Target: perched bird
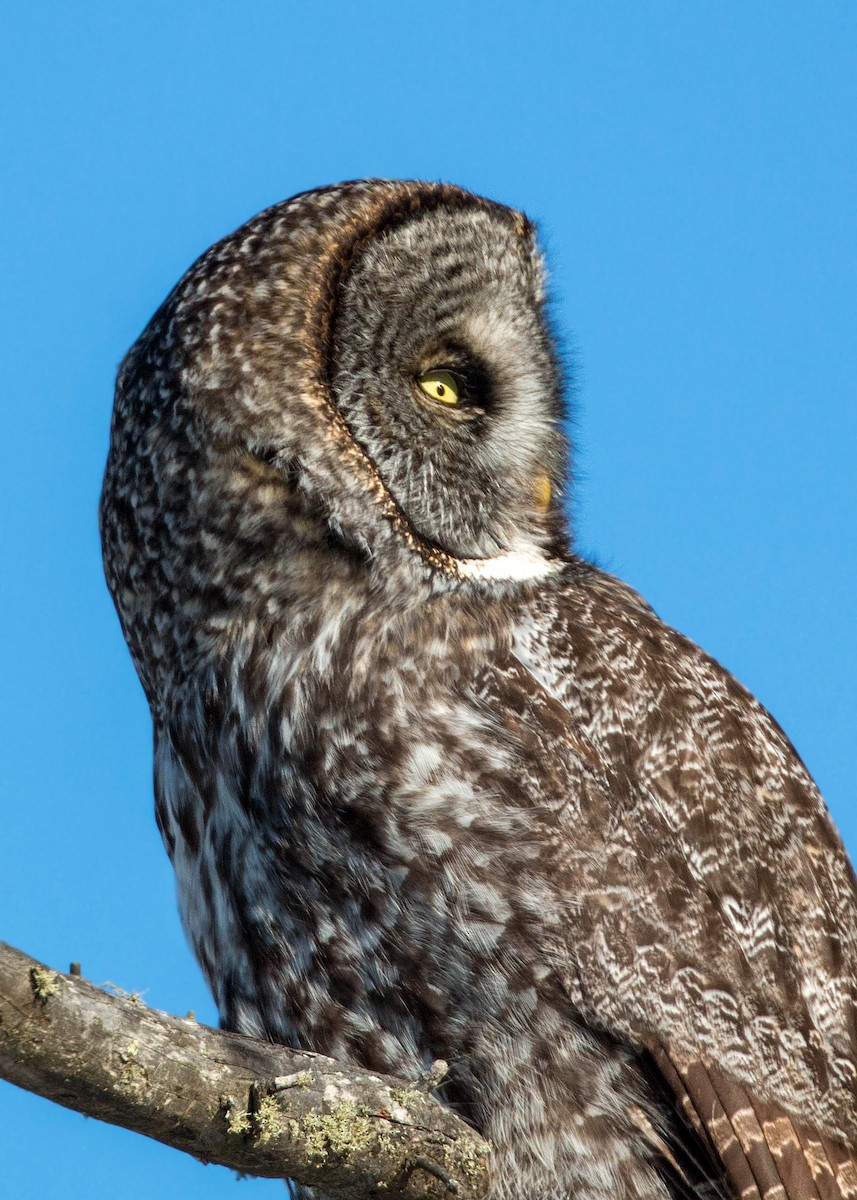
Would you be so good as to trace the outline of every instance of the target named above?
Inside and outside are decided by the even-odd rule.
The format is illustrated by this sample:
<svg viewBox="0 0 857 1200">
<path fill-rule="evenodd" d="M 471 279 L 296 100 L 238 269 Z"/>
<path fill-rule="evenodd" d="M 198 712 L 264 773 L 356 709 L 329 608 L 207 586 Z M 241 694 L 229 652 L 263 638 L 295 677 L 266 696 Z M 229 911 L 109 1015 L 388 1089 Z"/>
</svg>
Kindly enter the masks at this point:
<svg viewBox="0 0 857 1200">
<path fill-rule="evenodd" d="M 568 470 L 561 377 L 545 311 L 543 268 L 532 225 L 523 214 L 448 185 L 369 180 L 308 192 L 265 211 L 201 256 L 165 301 L 120 367 L 100 514 L 107 579 L 154 718 L 156 817 L 177 876 L 182 921 L 228 1028 L 410 1078 L 441 1057 L 451 1066 L 440 1096 L 492 1141 L 493 1197 L 538 1200 L 697 1197 L 832 1198 L 857 1196 L 855 1089 L 857 930 L 854 875 L 818 791 L 787 739 L 769 714 L 708 655 L 660 621 L 637 593 L 572 553 L 560 503 Z"/>
</svg>

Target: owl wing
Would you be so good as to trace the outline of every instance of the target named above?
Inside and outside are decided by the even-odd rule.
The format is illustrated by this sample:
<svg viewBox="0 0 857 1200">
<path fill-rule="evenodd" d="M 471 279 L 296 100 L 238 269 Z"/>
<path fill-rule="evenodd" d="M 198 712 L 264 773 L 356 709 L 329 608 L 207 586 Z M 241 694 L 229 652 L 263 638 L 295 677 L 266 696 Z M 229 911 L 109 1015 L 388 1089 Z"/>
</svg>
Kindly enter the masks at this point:
<svg viewBox="0 0 857 1200">
<path fill-rule="evenodd" d="M 567 903 L 564 934 L 550 947 L 571 999 L 586 1020 L 644 1050 L 705 1142 L 714 1147 L 740 1196 L 857 1197 L 857 1120 L 855 1116 L 857 899 L 853 871 L 817 789 L 790 743 L 768 713 L 719 665 L 661 621 L 623 585 L 611 586 L 610 577 L 589 571 L 531 602 L 521 616 L 511 653 L 485 683 L 492 705 L 521 749 L 526 788 L 555 831 L 547 858 Z"/>
</svg>

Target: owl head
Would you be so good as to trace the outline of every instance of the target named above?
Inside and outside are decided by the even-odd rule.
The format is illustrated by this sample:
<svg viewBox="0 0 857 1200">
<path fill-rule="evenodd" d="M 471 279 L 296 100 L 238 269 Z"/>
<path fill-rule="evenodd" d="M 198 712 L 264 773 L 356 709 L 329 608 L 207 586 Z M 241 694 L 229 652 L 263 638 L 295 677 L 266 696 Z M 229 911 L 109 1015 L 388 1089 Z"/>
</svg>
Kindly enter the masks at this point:
<svg viewBox="0 0 857 1200">
<path fill-rule="evenodd" d="M 358 570 L 383 578 L 400 571 L 446 587 L 481 579 L 536 578 L 563 555 L 564 537 L 560 503 L 567 468 L 558 370 L 545 314 L 543 267 L 533 227 L 522 214 L 449 185 L 364 180 L 303 194 L 262 213 L 204 254 L 177 285 L 127 356 L 119 373 L 101 516 L 108 579 L 133 649 L 141 631 L 227 620 L 237 612 L 268 610 L 293 602 L 296 589 Z"/>
</svg>

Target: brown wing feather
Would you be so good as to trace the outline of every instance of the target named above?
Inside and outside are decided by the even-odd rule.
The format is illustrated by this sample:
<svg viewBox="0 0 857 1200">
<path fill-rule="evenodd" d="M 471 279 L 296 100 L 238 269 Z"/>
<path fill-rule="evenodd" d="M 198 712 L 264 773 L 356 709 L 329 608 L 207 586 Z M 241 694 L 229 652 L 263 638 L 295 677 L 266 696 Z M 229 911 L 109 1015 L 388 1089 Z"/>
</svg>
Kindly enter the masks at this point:
<svg viewBox="0 0 857 1200">
<path fill-rule="evenodd" d="M 770 1200 L 843 1200 L 857 1195 L 855 1091 L 855 983 L 857 979 L 857 902 L 853 872 L 815 786 L 776 722 L 721 667 L 618 589 L 611 595 L 610 578 L 588 573 L 556 598 L 544 597 L 528 612 L 511 660 L 500 671 L 513 710 L 531 731 L 531 753 L 550 765 L 542 778 L 569 790 L 564 861 L 572 903 L 565 954 L 568 993 L 588 1021 L 651 1051 L 689 1126 L 713 1146 L 738 1194 Z"/>
<path fill-rule="evenodd" d="M 742 1197 L 754 1200 L 852 1200 L 857 1194 L 857 1155 L 854 1150 L 808 1128 L 777 1105 L 754 1096 L 751 1090 L 731 1079 L 715 1065 L 698 1060 L 689 1062 L 671 1054 L 665 1046 L 652 1047 L 652 1056 L 665 1080 L 669 1083 L 689 1121 L 708 1136 Z"/>
</svg>

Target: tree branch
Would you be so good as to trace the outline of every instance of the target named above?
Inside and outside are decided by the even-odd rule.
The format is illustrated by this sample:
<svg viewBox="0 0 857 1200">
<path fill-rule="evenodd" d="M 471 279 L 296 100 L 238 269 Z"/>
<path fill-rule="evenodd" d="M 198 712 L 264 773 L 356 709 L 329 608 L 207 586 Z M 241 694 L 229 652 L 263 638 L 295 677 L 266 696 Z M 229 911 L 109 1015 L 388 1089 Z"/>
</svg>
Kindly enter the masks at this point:
<svg viewBox="0 0 857 1200">
<path fill-rule="evenodd" d="M 110 994 L 80 978 L 78 963 L 68 975 L 59 974 L 0 941 L 0 1077 L 72 1109 L 146 1135 L 209 1162 L 256 1176 L 291 1178 L 341 1200 L 367 1200 L 382 1192 L 402 1200 L 480 1200 L 486 1189 L 486 1142 L 428 1094 L 438 1078 L 414 1085 L 340 1064 L 319 1055 L 302 1053 L 214 1029 L 148 1008 L 136 998 Z"/>
</svg>

